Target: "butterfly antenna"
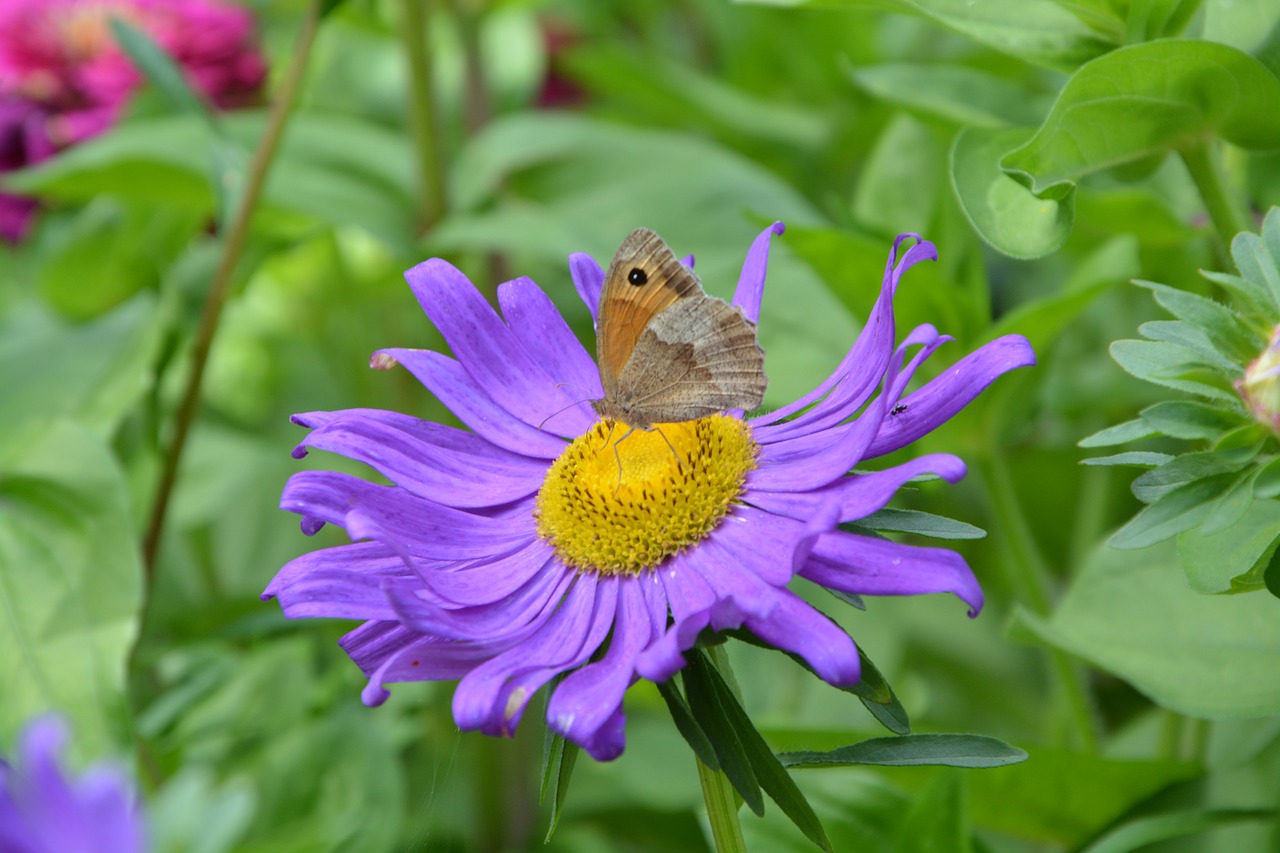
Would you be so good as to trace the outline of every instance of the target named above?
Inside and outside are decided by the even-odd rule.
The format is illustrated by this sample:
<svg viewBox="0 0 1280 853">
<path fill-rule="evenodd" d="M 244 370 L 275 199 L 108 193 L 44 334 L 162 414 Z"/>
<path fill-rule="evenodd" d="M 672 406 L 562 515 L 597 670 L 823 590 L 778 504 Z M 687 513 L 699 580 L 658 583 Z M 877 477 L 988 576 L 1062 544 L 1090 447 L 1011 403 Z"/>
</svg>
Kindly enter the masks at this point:
<svg viewBox="0 0 1280 853">
<path fill-rule="evenodd" d="M 537 429 L 541 431 L 545 423 L 562 413 L 581 404 L 581 403 L 591 401 L 588 399 L 580 399 L 582 400 L 577 400 L 547 416 L 538 424 Z"/>
</svg>

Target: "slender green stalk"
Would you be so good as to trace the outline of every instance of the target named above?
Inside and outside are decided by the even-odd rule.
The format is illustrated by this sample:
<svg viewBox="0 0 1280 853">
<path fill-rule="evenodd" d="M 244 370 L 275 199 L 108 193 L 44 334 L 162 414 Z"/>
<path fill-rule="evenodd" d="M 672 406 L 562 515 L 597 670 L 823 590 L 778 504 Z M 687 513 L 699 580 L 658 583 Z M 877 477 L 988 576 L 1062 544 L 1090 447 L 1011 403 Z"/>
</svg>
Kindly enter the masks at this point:
<svg viewBox="0 0 1280 853">
<path fill-rule="evenodd" d="M 292 108 L 300 88 L 318 26 L 322 0 L 312 0 L 297 40 L 290 64 L 277 92 L 262 136 L 253 154 L 242 198 L 224 237 L 221 254 L 204 305 L 193 347 L 191 373 L 175 418 L 173 439 L 166 453 L 143 545 L 144 568 L 148 593 L 153 579 L 157 554 L 166 516 L 187 436 L 197 413 L 203 377 L 222 310 L 230 291 L 235 271 L 247 241 L 251 219 Z"/>
<path fill-rule="evenodd" d="M 407 91 L 410 129 L 415 152 L 419 183 L 417 198 L 419 222 L 422 231 L 427 231 L 443 216 L 447 208 L 444 155 L 440 129 L 442 125 L 438 100 L 435 90 L 433 68 L 428 49 L 430 34 L 430 4 L 425 0 L 402 0 L 402 24 L 401 31 L 409 72 Z"/>
<path fill-rule="evenodd" d="M 1221 167 L 1218 147 L 1211 138 L 1204 138 L 1179 149 L 1179 153 L 1191 177 L 1196 185 L 1220 241 L 1224 257 L 1229 257 L 1227 252 L 1235 235 L 1252 227 L 1250 219 L 1242 202 L 1230 191 Z"/>
<path fill-rule="evenodd" d="M 723 772 L 711 770 L 699 760 L 695 758 L 715 847 L 718 853 L 745 853 L 746 847 L 738 819 L 738 807 L 734 789 Z"/>
<path fill-rule="evenodd" d="M 1008 565 L 1015 574 L 1011 579 L 1033 611 L 1041 616 L 1048 616 L 1051 611 L 1049 571 L 1021 507 L 1000 450 L 994 447 L 989 450 L 984 467 L 985 480 L 990 494 L 996 520 L 1012 551 Z M 1090 753 L 1098 752 L 1098 744 L 1094 708 L 1086 683 L 1084 669 L 1070 656 L 1060 649 L 1050 648 L 1049 652 L 1052 670 L 1066 703 L 1072 736 L 1082 749 Z"/>
</svg>

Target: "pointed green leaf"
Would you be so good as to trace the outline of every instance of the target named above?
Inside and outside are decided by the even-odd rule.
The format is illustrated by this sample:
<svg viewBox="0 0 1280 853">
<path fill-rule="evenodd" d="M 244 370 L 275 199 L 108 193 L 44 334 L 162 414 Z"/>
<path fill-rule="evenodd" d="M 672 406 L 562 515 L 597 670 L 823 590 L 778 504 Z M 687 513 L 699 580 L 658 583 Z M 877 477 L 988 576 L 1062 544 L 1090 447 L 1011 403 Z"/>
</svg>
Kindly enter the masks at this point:
<svg viewBox="0 0 1280 853">
<path fill-rule="evenodd" d="M 1138 332 L 1148 339 L 1174 345 L 1188 351 L 1188 358 L 1199 361 L 1208 366 L 1232 377 L 1239 376 L 1242 372 L 1242 367 L 1232 361 L 1215 347 L 1208 337 L 1200 329 L 1186 322 L 1157 320 L 1145 322 L 1139 326 Z"/>
<path fill-rule="evenodd" d="M 688 705 L 672 679 L 657 684 L 658 690 L 666 703 L 677 729 L 700 761 L 712 771 L 719 771 L 719 763 L 714 749 L 706 734 L 698 725 Z"/>
<path fill-rule="evenodd" d="M 735 731 L 761 787 L 806 837 L 821 849 L 831 851 L 831 845 L 821 824 L 808 802 L 784 767 L 755 727 L 718 671 L 699 653 L 705 666 L 703 671 L 728 721 Z"/>
<path fill-rule="evenodd" d="M 957 540 L 982 539 L 988 534 L 981 528 L 953 519 L 921 511 L 889 508 L 884 508 L 870 515 L 857 520 L 854 525 L 872 530 L 901 532 L 938 539 Z"/>
<path fill-rule="evenodd" d="M 764 804 L 761 789 L 739 734 L 719 698 L 710 672 L 712 665 L 700 650 L 695 649 L 687 653 L 688 663 L 681 672 L 689 707 L 699 727 L 706 735 L 715 751 L 720 769 L 755 814 L 763 816 Z"/>
<path fill-rule="evenodd" d="M 1280 220 L 1274 207 L 1264 222 L 1264 236 L 1246 232 L 1240 233 L 1233 239 L 1231 249 L 1232 256 L 1243 278 L 1264 286 L 1269 294 L 1272 310 L 1280 309 L 1280 268 L 1276 268 L 1280 258 L 1275 252 L 1280 250 L 1280 246 L 1276 246 L 1274 252 L 1269 237 L 1271 232 L 1280 230 Z M 1276 237 L 1276 242 L 1280 242 L 1280 237 Z"/>
<path fill-rule="evenodd" d="M 1225 380 L 1184 347 L 1152 341 L 1120 340 L 1112 343 L 1110 349 L 1112 357 L 1127 373 L 1146 381 L 1195 394 L 1206 398 L 1234 402 L 1238 396 L 1224 387 Z"/>
<path fill-rule="evenodd" d="M 1151 290 L 1157 302 L 1173 315 L 1197 328 L 1211 341 L 1214 348 L 1232 359 L 1242 362 L 1251 358 L 1261 349 L 1265 342 L 1243 323 L 1232 309 L 1211 299 L 1182 290 L 1151 282 L 1138 280 L 1135 284 Z"/>
<path fill-rule="evenodd" d="M 186 112 L 212 123 L 214 118 L 200 97 L 188 84 L 180 67 L 148 34 L 119 17 L 112 16 L 109 20 L 111 31 L 118 44 L 142 75 L 168 99 L 179 112 Z"/>
<path fill-rule="evenodd" d="M 1259 580 L 1245 581 L 1244 577 L 1253 572 L 1261 560 L 1267 559 L 1280 535 L 1280 500 L 1253 500 L 1229 527 L 1206 531 L 1207 524 L 1182 533 L 1177 536 L 1178 558 L 1192 587 L 1201 593 L 1223 593 L 1258 587 Z"/>
<path fill-rule="evenodd" d="M 1254 482 L 1254 497 L 1261 499 L 1280 497 L 1280 457 L 1276 457 L 1264 465 L 1259 472 Z"/>
<path fill-rule="evenodd" d="M 561 818 L 569 784 L 580 748 L 577 744 L 568 741 L 548 728 L 544 745 L 543 774 L 540 798 L 540 802 L 544 802 L 549 791 L 551 795 L 551 807 L 548 827 L 544 843 L 549 843 Z"/>
<path fill-rule="evenodd" d="M 1140 414 L 1141 421 L 1161 433 L 1179 439 L 1200 439 L 1215 440 L 1241 424 L 1239 416 L 1217 407 L 1193 401 L 1162 401 L 1143 410 Z"/>
<path fill-rule="evenodd" d="M 1086 448 L 1112 446 L 1127 443 L 1145 438 L 1155 434 L 1155 430 L 1140 419 L 1135 419 L 1107 428 L 1078 441 L 1077 446 Z"/>
<path fill-rule="evenodd" d="M 1198 480 L 1237 470 L 1242 466 L 1225 455 L 1212 452 L 1197 452 L 1178 456 L 1156 469 L 1139 476 L 1132 485 L 1133 494 L 1145 503 L 1151 503 L 1175 489 Z"/>
<path fill-rule="evenodd" d="M 1002 166 L 1040 197 L 1059 199 L 1070 193 L 1079 179 L 1092 172 L 1168 152 L 1212 134 L 1247 149 L 1271 149 L 1280 141 L 1280 82 L 1259 61 L 1238 49 L 1209 41 L 1169 39 L 1121 47 L 1080 67 L 1069 79 L 1048 117 L 1032 139 L 1004 159 Z"/>
<path fill-rule="evenodd" d="M 1128 550 L 1144 548 L 1199 525 L 1212 509 L 1213 502 L 1228 489 L 1233 478 L 1229 475 L 1220 475 L 1193 482 L 1170 491 L 1142 510 L 1110 538 L 1112 548 Z"/>
<path fill-rule="evenodd" d="M 915 734 L 871 739 L 826 752 L 805 751 L 784 753 L 779 757 L 785 767 L 818 767 L 864 765 L 897 766 L 937 765 L 976 768 L 998 767 L 1025 761 L 1028 755 L 1025 751 L 992 737 L 972 734 Z"/>
<path fill-rule="evenodd" d="M 1232 294 L 1233 299 L 1243 313 L 1256 315 L 1266 315 L 1280 308 L 1273 301 L 1273 297 L 1266 285 L 1237 275 L 1201 269 L 1200 274 L 1208 280 L 1221 286 Z"/>
<path fill-rule="evenodd" d="M 994 129 L 968 128 L 957 134 L 950 153 L 950 167 L 952 184 L 962 209 L 977 233 L 991 246 L 1006 255 L 1020 259 L 1032 259 L 1050 254 L 1060 248 L 1070 234 L 1074 215 L 1072 194 L 1068 193 L 1056 200 L 1038 198 L 1026 187 L 1006 174 L 999 166 L 1002 158 L 1023 143 L 1029 136 L 1029 131 L 1021 128 Z"/>
<path fill-rule="evenodd" d="M 1082 465 L 1105 467 L 1120 466 L 1154 468 L 1165 464 L 1176 457 L 1162 453 L 1138 451 L 1131 451 L 1103 457 L 1094 457 L 1081 460 Z"/>
<path fill-rule="evenodd" d="M 1225 494 L 1218 500 L 1205 520 L 1197 529 L 1201 534 L 1209 536 L 1235 526 L 1248 511 L 1255 501 L 1253 494 L 1253 480 L 1257 472 L 1257 468 L 1251 468 L 1236 476 L 1235 480 Z"/>
</svg>

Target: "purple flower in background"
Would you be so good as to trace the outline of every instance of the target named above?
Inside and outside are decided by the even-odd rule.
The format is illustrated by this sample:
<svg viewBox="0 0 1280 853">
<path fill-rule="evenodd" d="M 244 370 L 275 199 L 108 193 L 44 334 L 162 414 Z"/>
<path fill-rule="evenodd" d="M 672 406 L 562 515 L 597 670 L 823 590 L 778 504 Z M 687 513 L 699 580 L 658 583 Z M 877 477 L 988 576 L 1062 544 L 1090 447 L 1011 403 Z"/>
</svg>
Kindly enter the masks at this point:
<svg viewBox="0 0 1280 853">
<path fill-rule="evenodd" d="M 394 484 L 386 487 L 333 471 L 295 473 L 284 490 L 281 507 L 300 514 L 308 534 L 331 522 L 359 541 L 307 554 L 284 566 L 263 595 L 278 598 L 287 616 L 364 619 L 341 644 L 371 680 L 363 696 L 370 706 L 386 700 L 385 682 L 459 679 L 452 710 L 460 727 L 510 736 L 536 690 L 560 675 L 547 704 L 547 725 L 604 761 L 624 750 L 622 695 L 638 677 L 663 682 L 682 667 L 700 632 L 744 627 L 775 647 L 796 653 L 830 684 L 849 685 L 861 676 L 855 644 L 836 624 L 786 587 L 795 575 L 834 590 L 874 596 L 953 592 L 976 614 L 984 597 L 963 558 L 949 550 L 900 544 L 838 529 L 883 507 L 901 484 L 926 473 L 957 481 L 965 472 L 961 459 L 936 453 L 873 473 L 849 473 L 865 461 L 899 449 L 942 424 L 1005 371 L 1035 362 L 1027 341 L 1012 335 L 987 344 L 911 394 L 903 392 L 920 364 L 948 339 L 926 324 L 896 342 L 892 299 L 903 273 L 936 250 L 916 235 L 903 235 L 891 250 L 879 298 L 855 344 L 828 380 L 791 405 L 746 421 L 737 412 L 630 434 L 623 442 L 583 398 L 602 397 L 597 367 L 545 294 L 527 277 L 500 286 L 501 318 L 462 273 L 440 259 L 429 260 L 406 273 L 409 284 L 454 354 L 393 348 L 374 354 L 375 367 L 401 363 L 472 430 L 466 431 L 387 411 L 360 409 L 297 415 L 294 421 L 313 430 L 294 455 L 315 447 L 365 462 Z M 778 222 L 753 241 L 733 301 L 757 321 L 771 236 L 783 231 Z M 605 273 L 591 257 L 577 253 L 569 263 L 579 293 L 594 315 Z"/>
<path fill-rule="evenodd" d="M 109 767 L 92 767 L 77 779 L 68 778 L 61 766 L 60 755 L 66 740 L 66 727 L 55 717 L 40 717 L 28 724 L 20 737 L 16 759 L 11 765 L 0 761 L 0 851 L 7 853 L 140 853 L 145 849 L 143 821 L 135 806 L 130 786 L 122 774 Z"/>
<path fill-rule="evenodd" d="M 114 16 L 144 30 L 163 47 L 187 75 L 189 82 L 215 105 L 223 108 L 247 105 L 257 99 L 267 68 L 255 45 L 252 16 L 245 8 L 218 0 L 4 0 L 0 5 L 0 173 L 40 162 L 65 147 L 103 132 L 118 120 L 129 97 L 142 78 L 115 42 L 108 22 Z M 24 237 L 36 202 L 20 196 L 0 195 L 0 236 L 14 242 Z"/>
</svg>

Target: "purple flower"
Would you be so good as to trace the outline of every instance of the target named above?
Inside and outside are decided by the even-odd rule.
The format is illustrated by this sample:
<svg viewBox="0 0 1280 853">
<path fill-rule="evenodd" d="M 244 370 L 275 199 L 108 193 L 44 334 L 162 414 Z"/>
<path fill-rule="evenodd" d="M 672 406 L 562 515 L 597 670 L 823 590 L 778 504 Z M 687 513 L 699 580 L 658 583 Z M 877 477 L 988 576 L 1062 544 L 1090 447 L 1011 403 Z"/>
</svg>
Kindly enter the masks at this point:
<svg viewBox="0 0 1280 853">
<path fill-rule="evenodd" d="M 313 429 L 294 456 L 310 447 L 342 454 L 371 466 L 395 485 L 377 485 L 337 472 L 305 471 L 290 478 L 281 507 L 300 514 L 308 534 L 331 522 L 360 542 L 308 553 L 285 566 L 267 588 L 289 617 L 335 617 L 365 620 L 340 643 L 371 680 L 363 695 L 370 706 L 386 700 L 385 682 L 459 679 L 452 707 L 459 727 L 510 736 L 536 690 L 561 675 L 548 700 L 547 724 L 603 761 L 624 750 L 622 695 L 638 677 L 662 682 L 682 667 L 700 632 L 744 627 L 775 647 L 800 655 L 826 682 L 847 686 L 860 678 L 857 650 L 844 630 L 786 587 L 795 575 L 835 590 L 871 596 L 953 592 L 978 613 L 983 592 L 962 557 L 949 550 L 895 543 L 838 528 L 881 509 L 904 482 L 928 473 L 956 482 L 966 470 L 957 457 L 936 453 L 876 472 L 849 473 L 866 460 L 897 450 L 944 423 L 1005 371 L 1035 362 L 1028 343 L 1016 335 L 994 340 L 907 396 L 903 391 L 921 363 L 948 339 L 926 324 L 896 343 L 892 299 L 902 274 L 921 260 L 937 258 L 934 246 L 915 235 L 903 235 L 890 253 L 881 293 L 858 339 L 830 378 L 795 403 L 749 420 L 734 412 L 610 440 L 612 424 L 598 422 L 587 399 L 602 396 L 597 367 L 545 294 L 527 277 L 500 286 L 501 318 L 461 272 L 439 258 L 408 271 L 408 282 L 455 355 L 399 348 L 375 353 L 374 366 L 404 365 L 470 428 L 470 432 L 387 411 L 362 409 L 296 415 L 293 421 Z M 757 321 L 771 238 L 784 230 L 779 222 L 759 235 L 748 253 L 733 303 Z M 569 267 L 580 295 L 595 314 L 604 274 L 592 257 L 575 253 Z M 896 259 L 906 239 L 916 242 Z"/>
<path fill-rule="evenodd" d="M 0 173 L 38 163 L 65 147 L 104 132 L 116 122 L 142 78 L 112 37 L 109 21 L 116 16 L 144 30 L 164 48 L 185 73 L 192 86 L 220 108 L 248 105 L 256 99 L 267 70 L 253 38 L 253 16 L 244 8 L 215 0 L 3 0 L 0 4 Z M 32 198 L 0 193 L 0 237 L 15 243 L 24 237 L 37 204 Z"/>
<path fill-rule="evenodd" d="M 16 764 L 0 763 L 0 851 L 7 853 L 139 853 L 145 849 L 143 824 L 127 782 L 120 772 L 104 767 L 91 768 L 78 779 L 68 779 L 61 766 L 60 755 L 66 739 L 66 727 L 55 717 L 40 717 L 29 723 L 21 735 Z"/>
</svg>

